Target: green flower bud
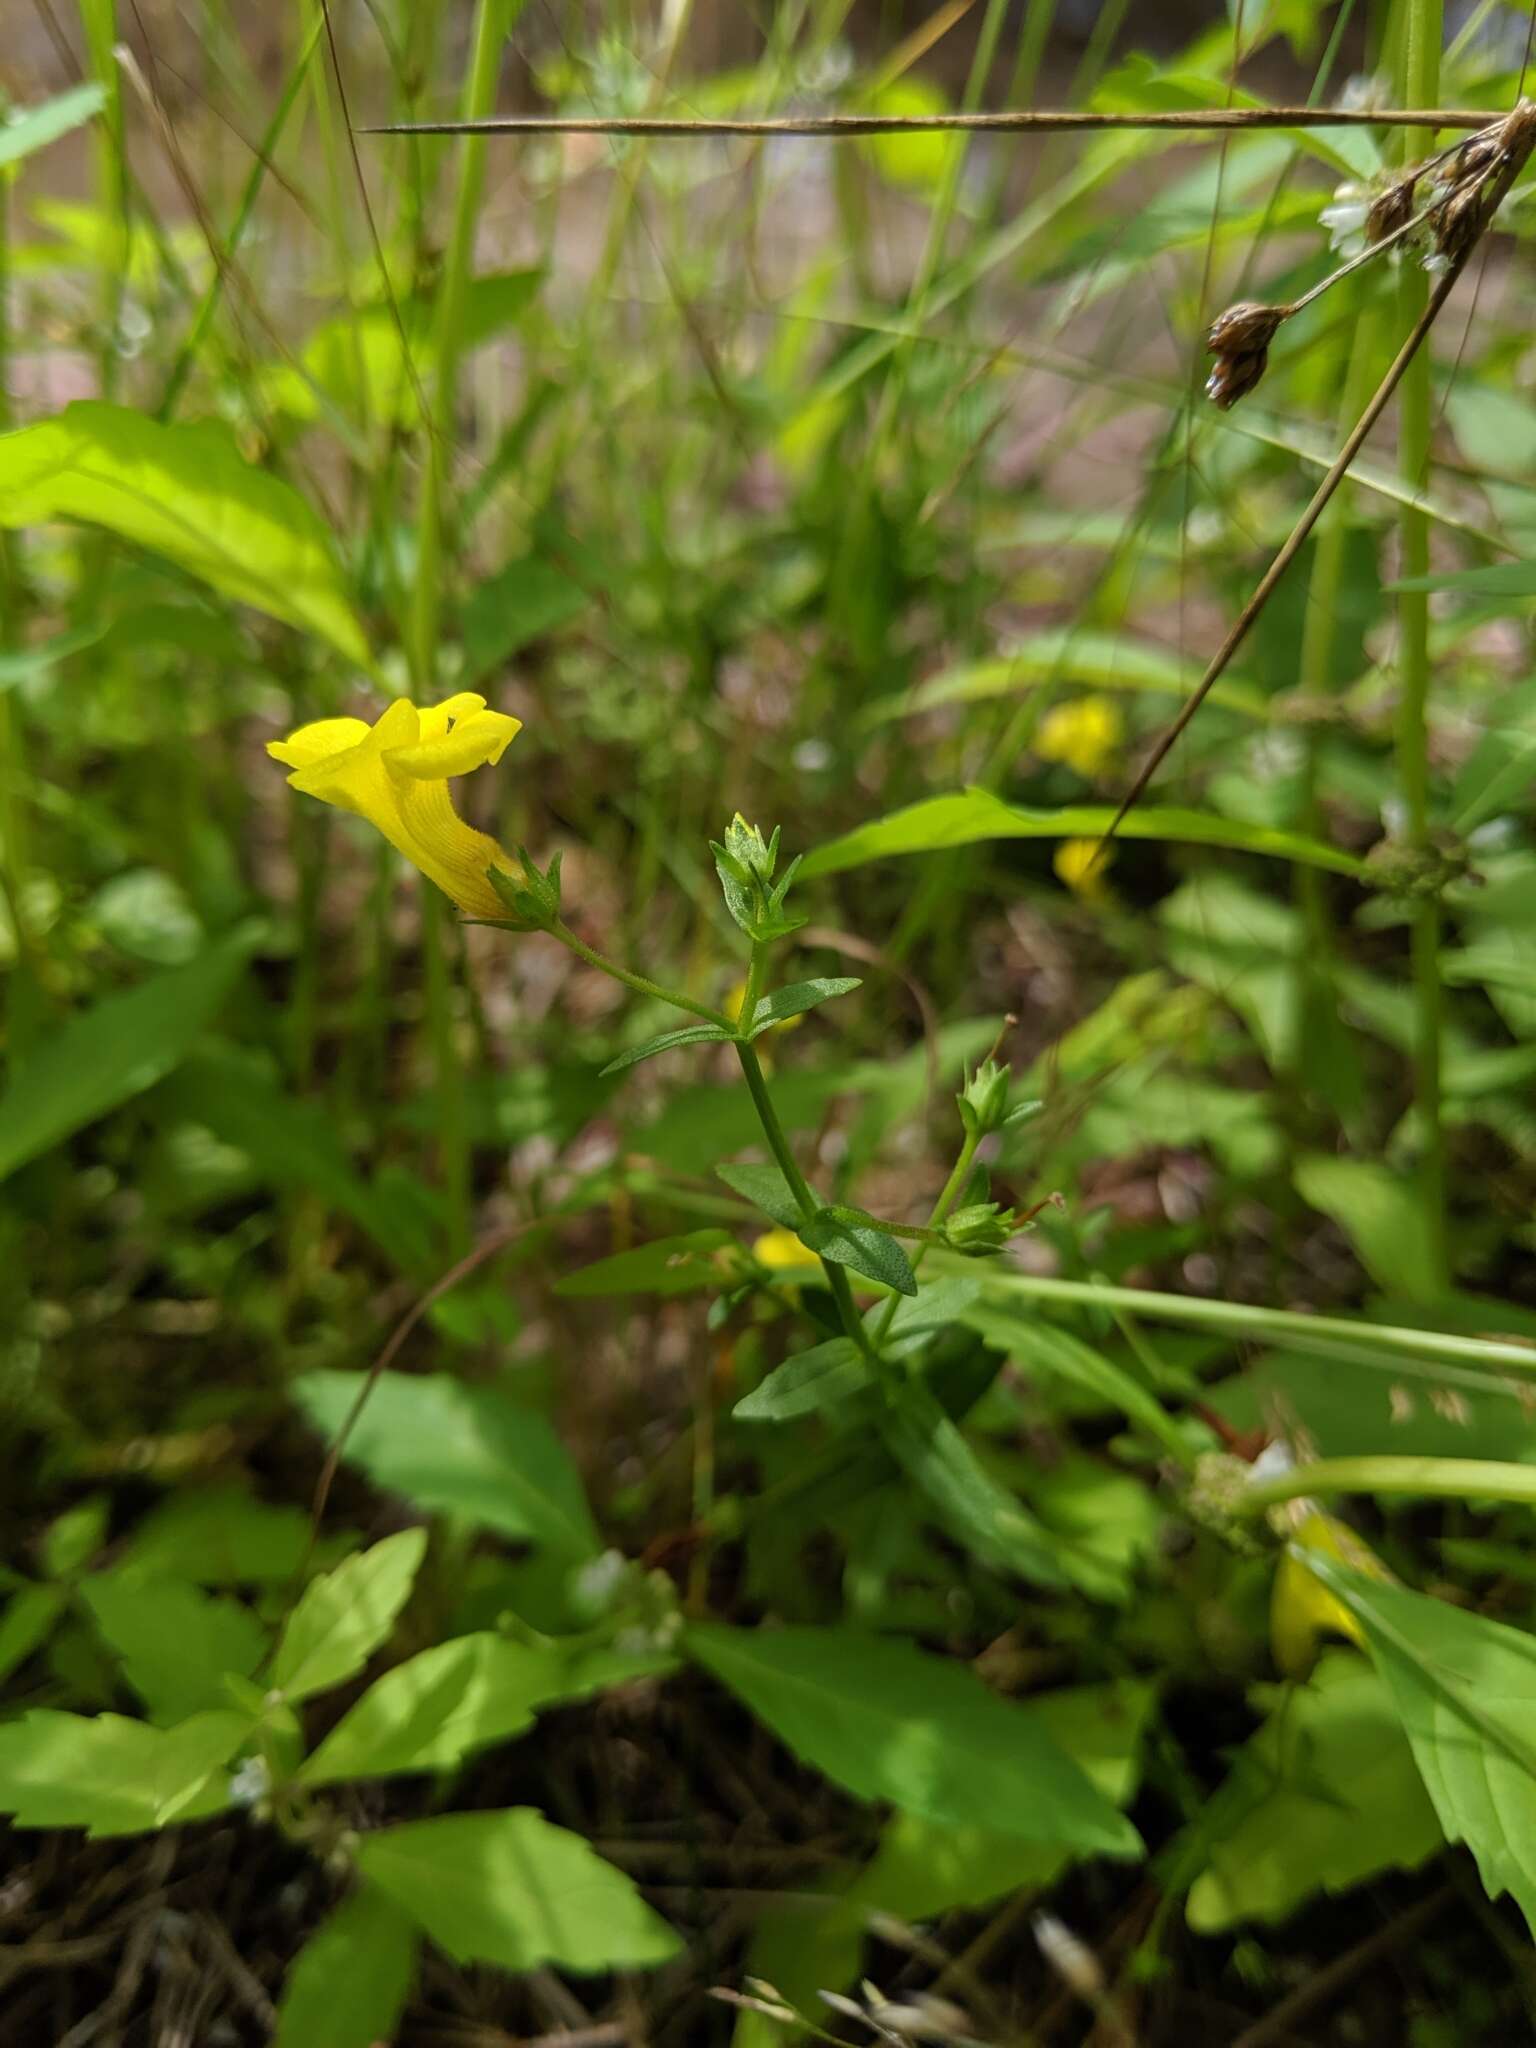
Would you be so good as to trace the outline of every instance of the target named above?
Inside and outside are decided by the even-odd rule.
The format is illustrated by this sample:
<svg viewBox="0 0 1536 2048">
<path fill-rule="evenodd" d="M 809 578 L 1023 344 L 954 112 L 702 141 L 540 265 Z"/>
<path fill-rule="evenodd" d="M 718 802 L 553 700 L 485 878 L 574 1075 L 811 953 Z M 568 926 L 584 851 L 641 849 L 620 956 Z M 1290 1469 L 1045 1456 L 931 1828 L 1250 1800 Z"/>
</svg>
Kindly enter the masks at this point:
<svg viewBox="0 0 1536 2048">
<path fill-rule="evenodd" d="M 962 1123 L 967 1136 L 978 1139 L 1002 1128 L 1008 1113 L 1008 1098 L 1011 1081 L 1010 1071 L 989 1057 L 966 1081 L 956 1100 Z"/>
<path fill-rule="evenodd" d="M 510 915 L 506 921 L 526 930 L 546 930 L 559 920 L 561 912 L 561 854 L 554 855 L 546 872 L 541 872 L 525 848 L 519 846 L 517 853 L 523 871 L 521 877 L 496 868 L 487 869 L 487 878 Z"/>
<path fill-rule="evenodd" d="M 943 1224 L 943 1235 L 949 1248 L 968 1254 L 985 1254 L 1001 1249 L 1013 1233 L 1014 1221 L 1011 1212 L 1003 1210 L 996 1202 L 972 1204 L 953 1211 Z"/>
</svg>

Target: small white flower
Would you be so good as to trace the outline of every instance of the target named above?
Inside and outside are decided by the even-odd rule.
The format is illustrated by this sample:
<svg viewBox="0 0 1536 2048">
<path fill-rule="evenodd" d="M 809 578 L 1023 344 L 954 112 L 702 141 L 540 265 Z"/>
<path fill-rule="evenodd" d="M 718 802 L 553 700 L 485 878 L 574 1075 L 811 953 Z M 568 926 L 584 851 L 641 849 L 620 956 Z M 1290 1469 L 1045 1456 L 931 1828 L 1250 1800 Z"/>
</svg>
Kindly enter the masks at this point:
<svg viewBox="0 0 1536 2048">
<path fill-rule="evenodd" d="M 231 1775 L 228 1788 L 229 1800 L 236 1805 L 254 1807 L 267 1798 L 271 1789 L 271 1774 L 266 1759 L 260 1756 L 254 1756 L 243 1761 Z"/>
<path fill-rule="evenodd" d="M 1372 201 L 1370 193 L 1358 184 L 1346 183 L 1336 189 L 1332 203 L 1320 212 L 1319 223 L 1329 231 L 1331 245 L 1338 254 L 1346 259 L 1362 252 L 1365 246 L 1365 228 Z"/>
</svg>

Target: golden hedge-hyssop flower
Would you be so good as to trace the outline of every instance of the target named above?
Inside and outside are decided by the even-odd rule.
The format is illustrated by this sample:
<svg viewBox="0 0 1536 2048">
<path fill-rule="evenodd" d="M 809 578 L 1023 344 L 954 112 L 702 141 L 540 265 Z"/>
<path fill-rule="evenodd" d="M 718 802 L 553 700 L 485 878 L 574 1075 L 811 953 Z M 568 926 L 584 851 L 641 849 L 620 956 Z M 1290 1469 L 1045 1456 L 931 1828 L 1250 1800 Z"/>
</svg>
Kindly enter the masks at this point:
<svg viewBox="0 0 1536 2048">
<path fill-rule="evenodd" d="M 506 909 L 485 875 L 489 867 L 512 871 L 508 853 L 493 839 L 469 826 L 453 811 L 447 779 L 496 762 L 521 725 L 519 719 L 487 709 L 483 696 L 462 692 L 433 707 L 419 709 L 405 699 L 392 703 L 373 726 L 354 717 L 329 718 L 301 727 L 285 740 L 269 743 L 269 754 L 295 771 L 288 777 L 292 788 L 364 817 L 466 913 L 502 919 Z"/>
</svg>

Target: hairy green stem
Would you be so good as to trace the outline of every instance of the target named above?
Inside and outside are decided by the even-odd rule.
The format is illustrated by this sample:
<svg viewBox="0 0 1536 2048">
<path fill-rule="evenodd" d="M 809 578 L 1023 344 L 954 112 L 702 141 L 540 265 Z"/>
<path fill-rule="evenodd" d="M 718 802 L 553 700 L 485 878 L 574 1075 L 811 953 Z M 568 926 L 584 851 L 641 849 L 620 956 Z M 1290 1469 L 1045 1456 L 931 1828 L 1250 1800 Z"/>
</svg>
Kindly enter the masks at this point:
<svg viewBox="0 0 1536 2048">
<path fill-rule="evenodd" d="M 1413 908 L 1411 930 L 1411 958 L 1415 1008 L 1414 1075 L 1417 1118 L 1419 1198 L 1426 1220 L 1433 1267 L 1428 1280 L 1442 1287 L 1449 1283 L 1449 1262 L 1446 1233 L 1446 1161 L 1441 1099 L 1442 1003 L 1439 964 L 1441 914 L 1438 902 L 1430 897 Z M 1412 847 L 1424 847 L 1429 841 L 1429 617 L 1427 592 L 1404 590 L 1398 597 L 1400 696 L 1396 752 L 1400 794 L 1405 812 L 1405 836 Z M 1438 92 L 1443 29 L 1443 0 L 1407 0 L 1397 76 L 1404 106 L 1435 106 Z M 1407 368 L 1399 391 L 1399 468 L 1405 482 L 1415 495 L 1426 488 L 1433 423 L 1432 365 L 1427 345 Z M 1424 577 L 1429 569 L 1429 519 L 1421 504 L 1409 503 L 1400 512 L 1400 576 L 1405 580 Z M 1429 293 L 1422 267 L 1405 261 L 1399 283 L 1399 311 L 1405 329 L 1421 316 Z"/>
</svg>

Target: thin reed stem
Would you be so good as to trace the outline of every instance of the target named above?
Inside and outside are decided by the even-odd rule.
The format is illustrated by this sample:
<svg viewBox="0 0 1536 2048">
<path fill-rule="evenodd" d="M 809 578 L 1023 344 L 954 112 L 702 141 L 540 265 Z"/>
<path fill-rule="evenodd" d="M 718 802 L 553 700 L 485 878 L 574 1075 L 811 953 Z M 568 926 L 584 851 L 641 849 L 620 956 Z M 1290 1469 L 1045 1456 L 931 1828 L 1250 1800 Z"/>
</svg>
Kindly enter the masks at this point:
<svg viewBox="0 0 1536 2048">
<path fill-rule="evenodd" d="M 1411 924 L 1411 962 L 1415 1004 L 1414 1081 L 1418 1152 L 1417 1181 L 1434 1267 L 1428 1280 L 1443 1287 L 1450 1280 L 1446 1224 L 1446 1161 L 1441 1099 L 1442 999 L 1439 972 L 1441 911 L 1432 895 L 1414 905 Z M 1426 848 L 1429 837 L 1429 704 L 1430 682 L 1428 593 L 1406 589 L 1398 595 L 1399 704 L 1396 755 L 1405 837 L 1415 848 Z M 1399 410 L 1399 468 L 1405 484 L 1417 495 L 1427 486 L 1434 405 L 1431 364 L 1427 350 L 1409 364 L 1403 378 Z M 1443 0 L 1408 0 L 1398 75 L 1403 92 L 1431 100 L 1438 89 L 1443 30 Z M 1399 514 L 1401 578 L 1423 578 L 1429 569 L 1429 518 L 1421 503 L 1405 503 Z M 1405 323 L 1421 318 L 1429 295 L 1422 268 L 1407 262 L 1399 280 L 1399 306 Z M 1404 136 L 1405 155 L 1411 154 L 1411 138 Z"/>
</svg>

